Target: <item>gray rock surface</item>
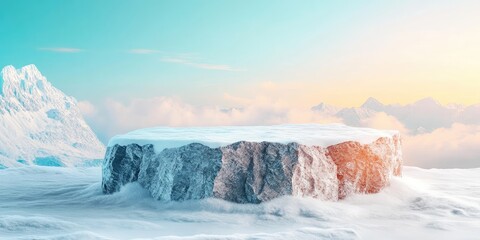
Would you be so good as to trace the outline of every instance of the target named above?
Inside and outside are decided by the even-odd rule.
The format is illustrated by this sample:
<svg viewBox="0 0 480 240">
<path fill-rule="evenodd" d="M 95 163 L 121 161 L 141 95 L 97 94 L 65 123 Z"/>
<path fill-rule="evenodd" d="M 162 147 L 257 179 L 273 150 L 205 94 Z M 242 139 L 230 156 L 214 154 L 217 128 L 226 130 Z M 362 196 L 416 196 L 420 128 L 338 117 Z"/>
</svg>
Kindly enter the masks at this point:
<svg viewBox="0 0 480 240">
<path fill-rule="evenodd" d="M 164 149 L 157 154 L 152 144 L 141 146 L 134 144 L 123 146 L 117 144 L 109 147 L 103 164 L 103 179 L 102 184 L 104 193 L 113 193 L 119 191 L 122 186 L 130 182 L 137 182 L 151 193 L 154 198 L 163 201 L 178 201 L 213 197 L 239 203 L 259 203 L 286 195 L 312 197 L 327 200 L 337 200 L 346 196 L 338 194 L 344 192 L 344 185 L 360 184 L 355 174 L 361 177 L 365 169 L 356 174 L 355 169 L 348 169 L 353 180 L 348 179 L 341 175 L 344 171 L 338 167 L 351 168 L 357 160 L 352 154 L 352 160 L 346 155 L 330 154 L 328 148 L 291 143 L 286 144 L 267 142 L 252 142 L 242 141 L 214 149 L 196 142 L 179 147 Z M 401 175 L 401 170 L 392 168 L 393 164 L 401 166 L 401 158 L 392 158 L 392 149 L 396 149 L 400 146 L 392 145 L 390 140 L 381 145 L 378 141 L 369 145 L 356 144 L 362 148 L 372 149 L 372 157 L 379 160 L 386 159 L 385 167 L 374 169 L 382 173 L 379 177 L 381 181 L 374 176 L 361 183 L 362 185 L 379 182 L 384 185 L 377 185 L 373 190 L 362 188 L 357 192 L 370 193 L 378 191 L 389 183 L 389 178 L 394 175 Z M 344 149 L 356 151 L 348 148 L 352 143 L 340 143 L 331 149 Z M 348 161 L 344 167 L 341 161 Z"/>
<path fill-rule="evenodd" d="M 223 154 L 222 163 L 222 167 L 215 181 L 214 190 L 214 196 L 225 200 L 242 203 L 258 203 L 265 201 L 284 195 L 291 195 L 292 191 L 292 181 L 293 169 L 296 165 L 298 161 L 297 154 L 297 144 L 293 143 L 285 145 L 285 144 L 265 142 L 258 143 L 246 142 L 238 142 L 221 148 Z"/>
<path fill-rule="evenodd" d="M 140 171 L 138 180 L 141 185 L 150 191 L 153 197 L 159 200 L 176 200 L 199 199 L 213 196 L 214 181 L 220 169 L 222 156 L 221 152 L 218 148 L 213 149 L 197 143 L 193 143 L 177 148 L 165 149 L 157 155 L 154 153 L 152 145 L 143 146 L 144 154 L 143 160 L 140 166 Z"/>
<path fill-rule="evenodd" d="M 112 148 L 108 148 L 107 151 L 106 156 L 104 160 L 102 174 L 102 186 L 103 192 L 108 193 L 119 191 L 120 187 L 128 183 L 137 181 L 142 160 L 143 160 L 144 154 L 143 148 L 136 144 L 131 144 L 127 146 L 116 146 Z"/>
</svg>

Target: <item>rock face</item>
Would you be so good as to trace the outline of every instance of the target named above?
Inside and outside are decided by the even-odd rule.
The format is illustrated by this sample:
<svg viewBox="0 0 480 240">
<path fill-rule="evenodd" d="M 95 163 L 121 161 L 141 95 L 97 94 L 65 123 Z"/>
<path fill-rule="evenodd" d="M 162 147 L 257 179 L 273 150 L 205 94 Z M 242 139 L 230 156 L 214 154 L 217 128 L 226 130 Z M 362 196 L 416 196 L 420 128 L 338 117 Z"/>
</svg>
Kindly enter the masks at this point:
<svg viewBox="0 0 480 240">
<path fill-rule="evenodd" d="M 150 145 L 145 146 L 147 154 L 139 169 L 139 182 L 147 189 L 151 192 L 153 197 L 159 200 L 176 200 L 199 199 L 213 196 L 214 181 L 221 167 L 221 151 L 218 149 L 212 149 L 201 144 L 192 143 L 178 148 L 166 149 L 156 156 L 153 151 L 153 147 Z"/>
<path fill-rule="evenodd" d="M 286 144 L 263 142 L 259 143 L 245 142 L 238 142 L 221 148 L 222 156 L 222 167 L 215 180 L 214 189 L 214 196 L 226 200 L 243 203 L 259 203 L 279 196 L 292 194 L 292 179 L 294 168 L 298 161 L 297 152 L 298 145 L 294 143 Z"/>
<path fill-rule="evenodd" d="M 371 144 L 363 145 L 356 142 L 347 142 L 327 147 L 327 156 L 331 158 L 337 168 L 336 172 L 339 185 L 339 198 L 343 198 L 352 193 L 376 193 L 389 184 L 391 176 L 401 176 L 402 159 L 400 139 L 397 134 L 391 138 L 380 138 Z"/>
<path fill-rule="evenodd" d="M 99 140 L 84 120 L 76 101 L 73 97 L 68 96 L 53 86 L 40 72 L 34 65 L 29 65 L 16 70 L 13 66 L 7 66 L 2 69 L 0 81 L 0 164 L 8 167 L 21 166 L 25 164 L 59 166 L 73 166 L 80 165 L 84 160 L 101 159 L 105 151 L 105 147 Z"/>
<path fill-rule="evenodd" d="M 164 201 L 198 199 L 213 197 L 240 203 L 259 203 L 286 195 L 311 197 L 327 200 L 336 200 L 344 198 L 353 193 L 376 193 L 389 184 L 391 176 L 400 176 L 402 160 L 400 139 L 398 133 L 389 133 L 369 143 L 354 137 L 355 141 L 348 141 L 326 146 L 319 141 L 319 145 L 309 145 L 283 139 L 278 142 L 239 141 L 214 147 L 215 143 L 200 143 L 194 142 L 179 146 L 154 150 L 156 146 L 164 146 L 169 144 L 155 142 L 141 146 L 135 143 L 118 144 L 118 140 L 110 142 L 103 165 L 103 180 L 102 185 L 104 193 L 113 193 L 129 182 L 139 182 L 156 199 Z M 212 136 L 204 135 L 203 138 L 212 139 Z M 229 131 L 219 131 L 227 135 Z M 137 139 L 133 142 L 142 142 Z"/>
</svg>

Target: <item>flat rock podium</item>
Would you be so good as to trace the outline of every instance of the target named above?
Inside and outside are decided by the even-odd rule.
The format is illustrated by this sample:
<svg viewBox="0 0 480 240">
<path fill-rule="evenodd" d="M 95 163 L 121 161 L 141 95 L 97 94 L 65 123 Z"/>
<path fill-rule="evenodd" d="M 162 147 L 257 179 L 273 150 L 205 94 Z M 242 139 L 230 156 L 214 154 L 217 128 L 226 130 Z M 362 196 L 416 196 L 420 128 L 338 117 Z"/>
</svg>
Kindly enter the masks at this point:
<svg viewBox="0 0 480 240">
<path fill-rule="evenodd" d="M 109 194 L 116 192 L 125 184 L 136 182 L 149 191 L 155 199 L 163 201 L 180 201 L 213 197 L 239 203 L 259 203 L 287 195 L 316 198 L 324 200 L 336 201 L 355 193 L 367 194 L 376 193 L 388 185 L 392 176 L 401 176 L 402 158 L 400 137 L 398 131 L 383 131 L 374 129 L 349 127 L 341 124 L 320 125 L 316 124 L 293 125 L 220 127 L 170 128 L 163 127 L 138 130 L 112 138 L 109 142 L 102 170 L 102 191 Z"/>
</svg>

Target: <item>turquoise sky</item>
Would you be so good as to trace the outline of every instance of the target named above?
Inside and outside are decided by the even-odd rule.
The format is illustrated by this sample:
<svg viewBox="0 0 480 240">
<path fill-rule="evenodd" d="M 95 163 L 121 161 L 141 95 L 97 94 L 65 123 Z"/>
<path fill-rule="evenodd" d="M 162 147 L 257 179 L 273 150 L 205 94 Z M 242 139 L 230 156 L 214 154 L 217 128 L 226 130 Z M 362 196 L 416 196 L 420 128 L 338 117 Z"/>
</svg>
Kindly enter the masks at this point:
<svg viewBox="0 0 480 240">
<path fill-rule="evenodd" d="M 411 1 L 156 1 L 99 1 L 3 0 L 0 9 L 0 66 L 13 65 L 18 68 L 33 62 L 56 87 L 81 100 L 98 101 L 107 98 L 125 99 L 158 96 L 176 96 L 195 104 L 208 104 L 219 101 L 226 93 L 248 97 L 250 87 L 263 82 L 278 84 L 287 92 L 290 85 L 295 83 L 311 90 L 312 86 L 318 87 L 317 95 L 309 92 L 309 102 L 335 99 L 331 92 L 350 87 L 346 94 L 356 89 L 380 87 L 378 91 L 366 91 L 364 95 L 352 96 L 352 101 L 372 95 L 392 101 L 382 88 L 395 84 L 399 94 L 398 101 L 407 101 L 408 90 L 414 82 L 425 79 L 427 85 L 437 80 L 438 88 L 424 94 L 450 101 L 447 97 L 453 94 L 462 102 L 477 101 L 477 97 L 463 98 L 461 96 L 470 94 L 462 89 L 447 96 L 442 89 L 448 89 L 453 80 L 463 81 L 466 90 L 479 85 L 474 80 L 480 76 L 474 69 L 459 69 L 456 63 L 431 62 L 427 59 L 438 59 L 439 54 L 446 51 L 448 56 L 460 59 L 471 57 L 470 62 L 479 60 L 472 55 L 479 51 L 475 44 L 478 37 L 472 30 L 479 26 L 478 15 L 478 4 L 473 1 Z M 464 41 L 460 44 L 450 37 L 455 31 Z M 446 68 L 450 71 L 446 75 L 435 72 Z M 411 98 L 421 97 L 421 93 L 411 93 Z M 444 44 L 430 43 L 433 38 Z M 437 74 L 442 78 L 424 78 Z M 270 93 L 281 96 L 281 92 Z M 468 21 L 470 28 L 464 27 Z M 428 76 L 428 71 L 436 73 Z M 326 87 L 330 92 L 322 92 Z"/>
</svg>

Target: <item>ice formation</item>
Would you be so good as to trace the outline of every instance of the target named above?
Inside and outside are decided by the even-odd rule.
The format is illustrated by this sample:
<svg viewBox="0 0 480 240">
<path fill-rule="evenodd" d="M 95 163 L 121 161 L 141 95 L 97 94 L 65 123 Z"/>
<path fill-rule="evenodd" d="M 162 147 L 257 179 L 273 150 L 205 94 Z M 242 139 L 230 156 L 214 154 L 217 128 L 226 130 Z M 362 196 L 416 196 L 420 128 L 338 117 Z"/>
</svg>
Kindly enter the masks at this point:
<svg viewBox="0 0 480 240">
<path fill-rule="evenodd" d="M 83 160 L 99 159 L 103 158 L 104 147 L 84 120 L 74 98 L 70 97 L 51 85 L 34 65 L 29 65 L 17 70 L 12 66 L 5 66 L 1 72 L 2 77 L 0 83 L 1 90 L 0 99 L 0 164 L 7 167 L 18 166 L 26 164 L 57 166 L 71 166 L 80 164 Z"/>
<path fill-rule="evenodd" d="M 197 199 L 212 197 L 240 203 L 259 203 L 286 195 L 313 197 L 328 200 L 336 200 L 344 198 L 352 193 L 376 193 L 389 184 L 390 177 L 401 175 L 402 156 L 399 134 L 395 131 L 382 131 L 364 128 L 354 128 L 339 124 L 324 125 L 307 124 L 303 125 L 290 125 L 243 127 L 177 128 L 156 128 L 139 130 L 123 135 L 114 137 L 109 143 L 103 165 L 103 176 L 102 187 L 105 194 L 119 191 L 122 186 L 131 182 L 136 182 L 149 191 L 154 198 L 162 201 Z"/>
</svg>

